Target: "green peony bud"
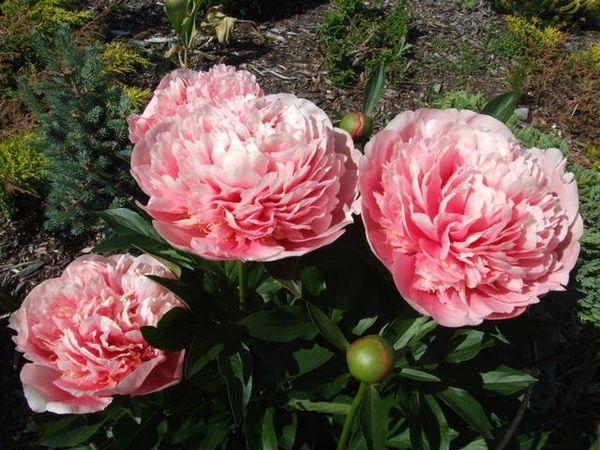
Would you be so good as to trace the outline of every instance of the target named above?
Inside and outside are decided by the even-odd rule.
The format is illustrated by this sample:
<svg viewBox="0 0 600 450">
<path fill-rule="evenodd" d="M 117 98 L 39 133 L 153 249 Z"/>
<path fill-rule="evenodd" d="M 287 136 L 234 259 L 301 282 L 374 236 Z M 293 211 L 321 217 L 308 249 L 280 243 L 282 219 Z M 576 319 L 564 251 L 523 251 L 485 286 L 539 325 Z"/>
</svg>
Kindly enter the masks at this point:
<svg viewBox="0 0 600 450">
<path fill-rule="evenodd" d="M 179 33 L 179 31 L 188 11 L 188 0 L 166 0 L 164 6 L 167 17 L 176 32 Z"/>
<path fill-rule="evenodd" d="M 394 351 L 391 345 L 382 337 L 375 335 L 369 335 L 358 339 L 351 344 L 347 351 L 347 363 L 351 374 L 360 381 L 368 383 L 377 383 L 386 378 L 392 369 L 394 358 Z"/>
<path fill-rule="evenodd" d="M 340 128 L 348 132 L 355 141 L 363 138 L 367 138 L 371 135 L 372 129 L 372 119 L 367 115 L 361 112 L 352 112 L 343 117 L 339 125 Z"/>
</svg>

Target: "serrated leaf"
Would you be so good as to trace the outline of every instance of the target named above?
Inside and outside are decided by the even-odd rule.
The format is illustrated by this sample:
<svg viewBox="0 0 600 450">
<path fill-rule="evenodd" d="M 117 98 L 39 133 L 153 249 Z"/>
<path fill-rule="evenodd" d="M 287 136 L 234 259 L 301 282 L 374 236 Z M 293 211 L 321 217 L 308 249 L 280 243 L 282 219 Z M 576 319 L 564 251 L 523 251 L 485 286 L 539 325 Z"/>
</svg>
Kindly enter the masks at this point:
<svg viewBox="0 0 600 450">
<path fill-rule="evenodd" d="M 371 384 L 367 386 L 366 392 L 360 407 L 359 424 L 365 438 L 368 450 L 385 450 L 385 444 L 387 439 L 388 427 L 387 407 L 382 401 L 375 386 Z"/>
<path fill-rule="evenodd" d="M 309 315 L 323 337 L 333 345 L 343 351 L 345 351 L 349 347 L 349 343 L 341 331 L 333 321 L 319 308 L 309 302 L 306 302 Z"/>
</svg>

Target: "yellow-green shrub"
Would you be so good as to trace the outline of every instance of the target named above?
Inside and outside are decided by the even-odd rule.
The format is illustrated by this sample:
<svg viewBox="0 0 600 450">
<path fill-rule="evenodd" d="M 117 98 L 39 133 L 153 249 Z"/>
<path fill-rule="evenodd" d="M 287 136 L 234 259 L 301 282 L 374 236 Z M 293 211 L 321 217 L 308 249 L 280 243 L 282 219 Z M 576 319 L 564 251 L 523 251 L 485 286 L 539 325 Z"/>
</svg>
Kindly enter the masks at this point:
<svg viewBox="0 0 600 450">
<path fill-rule="evenodd" d="M 151 89 L 132 86 L 122 86 L 123 91 L 131 100 L 133 106 L 138 109 L 142 109 L 146 105 L 150 99 L 153 93 Z"/>
<path fill-rule="evenodd" d="M 520 16 L 507 15 L 506 19 L 509 29 L 516 38 L 522 43 L 523 47 L 526 51 L 538 53 L 544 53 L 554 51 L 558 46 L 564 42 L 565 38 L 564 32 L 553 26 L 543 26 L 539 20 L 534 18 L 529 20 Z"/>
<path fill-rule="evenodd" d="M 495 6 L 507 13 L 520 15 L 526 17 L 540 19 L 547 23 L 561 26 L 570 23 L 574 23 L 578 21 L 596 23 L 598 19 L 598 11 L 600 8 L 600 0 L 495 0 Z"/>
<path fill-rule="evenodd" d="M 115 40 L 105 45 L 102 56 L 102 68 L 105 73 L 119 76 L 128 74 L 135 73 L 138 68 L 143 67 L 149 67 L 150 61 L 138 52 L 136 48 L 119 40 Z"/>
<path fill-rule="evenodd" d="M 27 133 L 19 133 L 6 140 L 0 142 L 0 210 L 6 217 L 10 217 L 12 198 L 15 193 L 22 193 L 36 196 L 45 177 L 45 172 L 46 160 L 41 154 L 31 148 L 30 144 L 34 135 Z"/>
<path fill-rule="evenodd" d="M 93 13 L 88 10 L 79 9 L 79 2 L 71 0 L 39 0 L 34 3 L 28 13 L 28 18 L 33 28 L 45 35 L 50 35 L 62 24 L 67 24 L 72 27 L 79 27 L 92 19 Z"/>
</svg>

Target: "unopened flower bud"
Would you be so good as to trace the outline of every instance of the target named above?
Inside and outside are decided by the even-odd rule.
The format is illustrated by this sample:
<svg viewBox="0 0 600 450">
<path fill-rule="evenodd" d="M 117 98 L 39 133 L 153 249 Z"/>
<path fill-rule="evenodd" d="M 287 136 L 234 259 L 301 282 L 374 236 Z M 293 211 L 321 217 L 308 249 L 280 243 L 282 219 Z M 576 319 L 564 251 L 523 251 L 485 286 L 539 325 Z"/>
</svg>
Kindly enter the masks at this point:
<svg viewBox="0 0 600 450">
<path fill-rule="evenodd" d="M 393 348 L 382 336 L 370 335 L 358 339 L 351 344 L 347 351 L 347 362 L 350 372 L 357 380 L 368 383 L 377 383 L 385 379 L 392 370 L 394 359 L 394 352 Z"/>
<path fill-rule="evenodd" d="M 362 138 L 367 138 L 370 136 L 372 129 L 372 119 L 367 115 L 361 112 L 352 112 L 343 117 L 339 125 L 340 128 L 348 132 L 354 140 L 358 140 Z"/>
</svg>

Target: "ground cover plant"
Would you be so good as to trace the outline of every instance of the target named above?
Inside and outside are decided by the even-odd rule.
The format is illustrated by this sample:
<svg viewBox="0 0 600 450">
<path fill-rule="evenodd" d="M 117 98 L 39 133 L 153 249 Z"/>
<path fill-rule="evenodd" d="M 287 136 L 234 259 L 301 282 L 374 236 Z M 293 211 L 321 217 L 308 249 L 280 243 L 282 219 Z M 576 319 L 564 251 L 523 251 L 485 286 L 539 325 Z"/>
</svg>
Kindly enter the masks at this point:
<svg viewBox="0 0 600 450">
<path fill-rule="evenodd" d="M 196 21 L 198 35 L 180 58 L 171 50 L 182 42 L 170 7 L 138 0 L 116 7 L 95 1 L 84 11 L 100 32 L 92 41 L 72 37 L 65 28 L 52 38 L 39 32 L 30 39 L 37 71 L 22 68 L 19 95 L 36 113 L 25 132 L 7 134 L 5 153 L 23 167 L 3 175 L 12 215 L 0 229 L 0 326 L 2 399 L 0 446 L 10 448 L 186 448 L 219 449 L 588 448 L 596 442 L 598 313 L 598 161 L 593 128 L 569 124 L 593 122 L 593 97 L 581 97 L 596 81 L 593 34 L 540 18 L 499 15 L 492 2 L 363 2 L 363 12 L 403 10 L 411 29 L 411 70 L 396 78 L 385 59 L 354 68 L 353 79 L 345 87 L 333 86 L 322 31 L 329 16 L 340 12 L 339 3 L 299 2 L 259 23 L 259 32 L 241 27 L 221 42 L 212 38 L 218 30 L 201 26 L 214 6 L 200 1 Z M 41 230 L 42 217 L 25 212 L 24 192 L 49 212 L 60 210 L 61 230 Z M 253 17 L 267 2 L 229 2 L 220 18 Z M 561 82 L 563 92 L 552 97 L 558 102 L 572 94 L 578 103 L 557 123 L 548 95 Z M 558 37 L 548 52 L 542 44 L 549 35 Z M 395 26 L 388 40 L 406 35 Z M 20 188 L 12 174 L 22 173 Z M 29 176 L 41 167 L 40 178 Z"/>
</svg>

